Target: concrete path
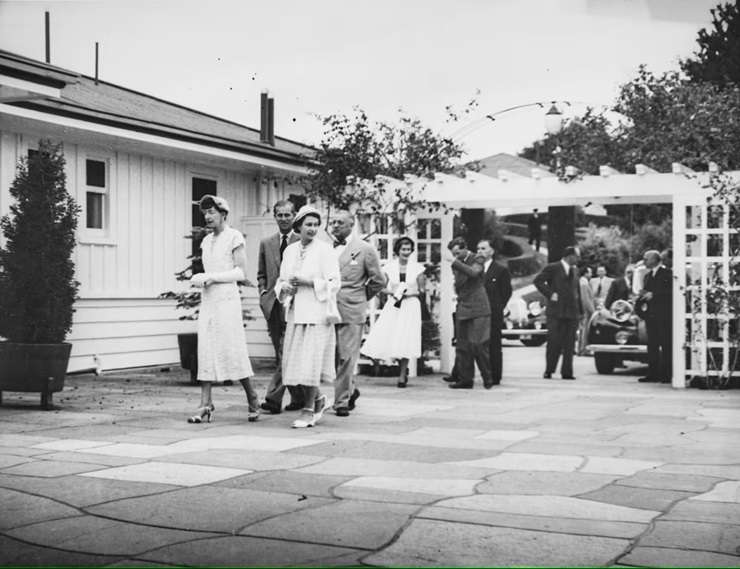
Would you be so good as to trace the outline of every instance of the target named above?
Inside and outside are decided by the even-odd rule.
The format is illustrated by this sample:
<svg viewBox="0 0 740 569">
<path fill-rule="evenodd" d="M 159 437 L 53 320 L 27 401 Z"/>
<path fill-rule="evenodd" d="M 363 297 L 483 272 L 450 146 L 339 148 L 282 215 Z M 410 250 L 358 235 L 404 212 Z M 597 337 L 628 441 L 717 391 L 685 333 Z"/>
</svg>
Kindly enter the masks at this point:
<svg viewBox="0 0 740 569">
<path fill-rule="evenodd" d="M 395 387 L 395 378 L 361 378 L 357 410 L 347 419 L 328 414 L 317 427 L 301 431 L 289 428 L 295 414 L 263 415 L 257 423 L 246 423 L 246 402 L 239 386 L 214 388 L 215 423 L 189 426 L 184 420 L 198 404 L 199 388 L 187 385 L 187 372 L 141 372 L 71 377 L 55 401 L 58 411 L 39 411 L 36 395 L 5 393 L 0 420 L 0 565 L 151 566 L 352 566 L 740 566 L 740 391 L 676 391 L 664 385 L 637 384 L 635 368 L 612 376 L 596 376 L 590 358 L 576 359 L 577 382 L 541 379 L 545 348 L 505 347 L 505 381 L 497 388 L 450 391 L 439 376 L 413 378 L 405 391 Z M 262 393 L 268 376 L 257 378 Z"/>
</svg>

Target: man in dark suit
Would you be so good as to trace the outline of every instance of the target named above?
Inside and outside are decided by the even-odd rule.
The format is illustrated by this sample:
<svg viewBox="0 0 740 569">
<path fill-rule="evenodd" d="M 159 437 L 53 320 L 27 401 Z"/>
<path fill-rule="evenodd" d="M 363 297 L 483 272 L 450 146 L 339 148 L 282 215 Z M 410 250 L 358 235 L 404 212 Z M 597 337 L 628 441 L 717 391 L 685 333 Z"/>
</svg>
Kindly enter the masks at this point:
<svg viewBox="0 0 740 569">
<path fill-rule="evenodd" d="M 458 236 L 447 245 L 451 255 L 444 258 L 452 264 L 457 302 L 455 317 L 457 343 L 456 347 L 455 366 L 457 381 L 448 386 L 454 389 L 473 389 L 474 364 L 477 363 L 485 388 L 489 389 L 495 384 L 491 375 L 489 346 L 491 322 L 491 313 L 483 281 L 483 258 L 470 252 L 464 239 Z"/>
<path fill-rule="evenodd" d="M 491 321 L 489 346 L 492 381 L 494 385 L 500 384 L 502 377 L 502 331 L 504 316 L 504 310 L 512 294 L 511 277 L 506 267 L 494 261 L 494 250 L 492 240 L 484 239 L 477 244 L 477 253 L 484 259 L 484 285 L 488 298 L 491 314 Z"/>
<path fill-rule="evenodd" d="M 282 304 L 276 301 L 274 288 L 279 275 L 283 252 L 287 246 L 300 238 L 292 232 L 292 225 L 295 214 L 293 203 L 284 199 L 275 203 L 273 210 L 274 217 L 278 227 L 278 232 L 262 240 L 259 246 L 257 279 L 259 292 L 260 307 L 267 322 L 268 330 L 275 351 L 277 362 L 277 368 L 267 389 L 265 400 L 261 405 L 262 409 L 278 415 L 282 410 L 282 403 L 285 387 L 282 382 L 282 344 L 286 326 Z M 300 388 L 290 387 L 291 401 L 285 408 L 289 411 L 303 409 L 302 393 Z"/>
<path fill-rule="evenodd" d="M 538 214 L 538 209 L 534 208 L 532 214 L 527 220 L 529 238 L 528 242 L 530 245 L 535 244 L 536 251 L 539 253 L 541 237 L 541 220 Z"/>
<path fill-rule="evenodd" d="M 645 253 L 643 258 L 647 272 L 644 278 L 644 288 L 640 295 L 640 302 L 647 302 L 647 308 L 645 318 L 647 333 L 648 368 L 648 375 L 637 380 L 641 382 L 653 382 L 670 383 L 672 379 L 672 316 L 673 294 L 672 272 L 662 264 L 660 253 L 654 249 Z"/>
<path fill-rule="evenodd" d="M 634 265 L 628 265 L 625 269 L 624 277 L 615 279 L 610 286 L 605 302 L 605 308 L 609 309 L 616 300 L 629 300 L 632 295 L 632 285 L 634 273 Z"/>
<path fill-rule="evenodd" d="M 576 247 L 571 246 L 565 248 L 562 260 L 547 265 L 536 277 L 534 281 L 535 286 L 547 300 L 547 314 L 548 337 L 546 352 L 546 369 L 543 375 L 544 379 L 551 379 L 562 353 L 561 375 L 563 379 L 574 380 L 573 369 L 576 330 L 581 314 L 580 286 L 578 272 L 576 265 L 581 255 Z"/>
</svg>

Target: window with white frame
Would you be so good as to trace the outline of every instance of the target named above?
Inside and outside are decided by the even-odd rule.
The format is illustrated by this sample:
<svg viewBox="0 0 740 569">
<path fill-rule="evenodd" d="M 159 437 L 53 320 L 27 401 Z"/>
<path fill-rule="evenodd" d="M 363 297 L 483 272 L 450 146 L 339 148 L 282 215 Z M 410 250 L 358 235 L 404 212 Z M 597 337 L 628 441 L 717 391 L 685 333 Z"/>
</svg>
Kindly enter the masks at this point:
<svg viewBox="0 0 740 569">
<path fill-rule="evenodd" d="M 86 229 L 95 232 L 103 233 L 108 229 L 109 197 L 109 160 L 87 157 L 84 164 L 83 176 L 85 196 L 85 207 Z"/>
</svg>

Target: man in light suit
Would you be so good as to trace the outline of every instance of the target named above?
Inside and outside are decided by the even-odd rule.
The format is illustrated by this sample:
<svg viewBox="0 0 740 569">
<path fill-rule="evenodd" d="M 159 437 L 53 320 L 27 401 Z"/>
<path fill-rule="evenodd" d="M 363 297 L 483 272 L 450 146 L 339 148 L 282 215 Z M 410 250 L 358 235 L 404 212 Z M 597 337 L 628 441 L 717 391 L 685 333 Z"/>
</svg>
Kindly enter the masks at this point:
<svg viewBox="0 0 740 569">
<path fill-rule="evenodd" d="M 341 279 L 341 288 L 337 295 L 337 306 L 342 321 L 336 325 L 337 343 L 335 393 L 334 409 L 337 416 L 348 417 L 360 393 L 354 384 L 354 372 L 360 351 L 363 330 L 365 324 L 368 301 L 384 288 L 386 279 L 381 269 L 378 252 L 368 243 L 351 235 L 355 220 L 348 211 L 336 211 L 331 222 L 335 251 L 338 256 Z"/>
<path fill-rule="evenodd" d="M 593 294 L 594 301 L 596 309 L 603 307 L 611 286 L 614 279 L 607 276 L 607 271 L 605 266 L 599 265 L 596 270 L 596 276 L 591 279 L 590 284 Z"/>
<path fill-rule="evenodd" d="M 576 330 L 582 312 L 577 264 L 580 254 L 576 247 L 570 246 L 565 248 L 562 260 L 547 265 L 536 277 L 534 281 L 535 286 L 547 300 L 547 316 L 548 336 L 546 352 L 546 369 L 543 375 L 544 379 L 551 379 L 562 353 L 561 375 L 564 380 L 574 380 L 573 369 Z"/>
<path fill-rule="evenodd" d="M 265 400 L 261 405 L 262 409 L 278 415 L 282 410 L 282 403 L 285 387 L 282 382 L 282 345 L 286 327 L 282 304 L 276 301 L 274 288 L 279 275 L 283 252 L 288 245 L 300 239 L 292 230 L 292 225 L 295 214 L 293 203 L 284 199 L 275 203 L 273 210 L 274 217 L 278 227 L 278 232 L 262 240 L 259 246 L 257 281 L 260 298 L 260 307 L 267 322 L 268 330 L 275 351 L 277 362 L 277 368 L 267 389 Z M 301 390 L 290 387 L 291 401 L 285 409 L 289 411 L 299 410 L 303 408 Z"/>
<path fill-rule="evenodd" d="M 488 298 L 491 311 L 491 321 L 489 347 L 490 354 L 492 385 L 499 385 L 502 378 L 502 342 L 503 314 L 507 304 L 512 295 L 511 275 L 506 267 L 494 261 L 495 251 L 491 239 L 482 239 L 477 246 L 477 253 L 484 259 L 483 274 L 484 285 Z"/>
</svg>

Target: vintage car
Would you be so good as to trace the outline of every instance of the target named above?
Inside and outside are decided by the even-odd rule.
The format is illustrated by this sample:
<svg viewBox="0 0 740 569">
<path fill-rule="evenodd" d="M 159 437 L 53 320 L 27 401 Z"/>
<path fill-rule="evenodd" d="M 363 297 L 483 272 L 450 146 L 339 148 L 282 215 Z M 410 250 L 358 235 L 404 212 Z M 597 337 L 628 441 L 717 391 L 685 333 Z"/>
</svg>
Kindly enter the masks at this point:
<svg viewBox="0 0 740 569">
<path fill-rule="evenodd" d="M 637 316 L 634 303 L 626 300 L 615 300 L 609 309 L 602 309 L 595 312 L 588 323 L 586 349 L 593 354 L 596 369 L 599 374 L 611 374 L 615 367 L 626 360 L 646 363 L 647 359 L 647 335 L 644 321 Z"/>
<path fill-rule="evenodd" d="M 545 343 L 547 339 L 547 331 L 545 311 L 543 304 L 537 299 L 529 302 L 520 296 L 513 296 L 509 301 L 504 311 L 504 319 L 502 331 L 503 338 L 519 340 L 526 346 L 539 346 Z"/>
</svg>

